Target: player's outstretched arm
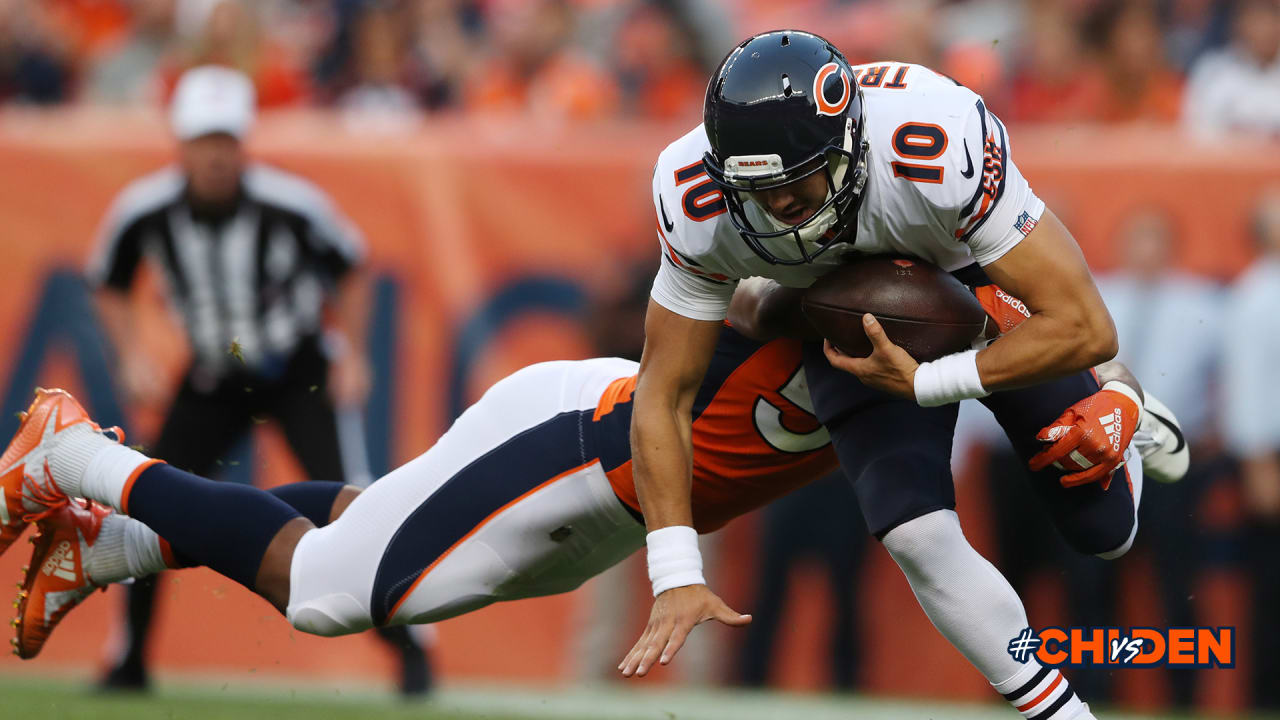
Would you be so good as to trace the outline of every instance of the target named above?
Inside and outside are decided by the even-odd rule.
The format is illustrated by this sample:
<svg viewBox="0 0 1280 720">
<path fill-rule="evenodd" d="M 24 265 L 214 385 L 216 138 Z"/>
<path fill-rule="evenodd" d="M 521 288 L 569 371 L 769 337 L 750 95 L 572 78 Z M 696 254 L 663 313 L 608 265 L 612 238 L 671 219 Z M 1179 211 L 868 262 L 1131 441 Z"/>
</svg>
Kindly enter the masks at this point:
<svg viewBox="0 0 1280 720">
<path fill-rule="evenodd" d="M 650 578 L 653 582 L 655 601 L 646 630 L 618 667 L 624 676 L 645 675 L 656 660 L 666 665 L 682 645 L 689 631 L 697 624 L 713 618 L 729 624 L 745 624 L 751 618 L 733 612 L 707 588 L 702 576 L 691 505 L 692 447 L 692 406 L 714 351 L 721 324 L 717 321 L 695 320 L 681 316 L 651 300 L 646 317 L 646 341 L 635 389 L 631 438 L 636 491 L 649 533 L 647 540 Z"/>
</svg>

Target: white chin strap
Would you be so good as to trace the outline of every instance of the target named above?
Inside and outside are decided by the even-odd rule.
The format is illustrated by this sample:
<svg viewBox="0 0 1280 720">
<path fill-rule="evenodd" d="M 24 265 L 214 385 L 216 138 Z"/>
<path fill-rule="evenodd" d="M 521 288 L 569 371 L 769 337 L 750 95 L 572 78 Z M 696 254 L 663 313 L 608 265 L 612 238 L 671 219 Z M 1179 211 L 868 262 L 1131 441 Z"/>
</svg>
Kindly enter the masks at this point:
<svg viewBox="0 0 1280 720">
<path fill-rule="evenodd" d="M 833 203 L 824 210 L 814 219 L 799 230 L 800 237 L 806 248 L 812 255 L 824 245 L 818 241 L 838 222 L 836 208 Z M 752 201 L 748 193 L 740 192 L 739 195 L 751 223 L 757 227 L 766 227 L 773 231 L 783 231 L 791 229 L 793 225 L 780 221 L 765 209 Z M 832 185 L 837 189 L 841 187 L 850 167 L 849 154 L 838 154 L 838 158 L 831 166 Z M 780 256 L 791 259 L 799 259 L 800 255 L 790 235 L 783 238 L 776 238 L 770 243 L 781 245 L 777 248 L 769 248 Z M 843 144 L 844 153 L 851 153 L 853 148 L 852 119 L 846 121 Z M 829 187 L 824 203 L 831 201 L 832 192 Z M 855 192 L 860 192 L 862 188 L 856 188 Z M 865 158 L 859 162 L 865 163 Z"/>
</svg>

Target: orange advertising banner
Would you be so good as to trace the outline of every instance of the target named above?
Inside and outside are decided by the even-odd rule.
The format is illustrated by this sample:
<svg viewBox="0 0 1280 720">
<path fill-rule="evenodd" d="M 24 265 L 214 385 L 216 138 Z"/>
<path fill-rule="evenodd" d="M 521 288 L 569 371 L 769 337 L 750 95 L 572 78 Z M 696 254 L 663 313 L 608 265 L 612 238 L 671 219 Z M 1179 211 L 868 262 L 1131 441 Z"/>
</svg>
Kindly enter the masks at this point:
<svg viewBox="0 0 1280 720">
<path fill-rule="evenodd" d="M 594 300 L 616 291 L 637 264 L 657 269 L 658 254 L 649 195 L 650 172 L 660 149 L 688 128 L 650 125 L 538 126 L 525 121 L 431 121 L 408 127 L 307 114 L 264 117 L 249 145 L 251 156 L 299 173 L 322 187 L 364 233 L 379 286 L 379 316 L 369 320 L 384 377 L 380 405 L 370 410 L 370 424 L 385 436 L 374 462 L 384 470 L 425 451 L 465 404 L 503 375 L 532 362 L 594 355 L 586 319 Z M 97 226 L 114 195 L 131 179 L 172 161 L 172 142 L 158 117 L 92 112 L 45 114 L 11 111 L 0 116 L 0 272 L 6 296 L 0 310 L 0 381 L 6 419 L 25 404 L 34 383 L 59 384 L 85 395 L 96 413 L 94 397 L 110 398 L 108 357 L 76 330 L 94 320 L 76 280 L 93 246 Z M 1227 280 L 1251 258 L 1250 211 L 1265 187 L 1280 184 L 1280 151 L 1275 147 L 1201 147 L 1170 131 L 1054 127 L 1014 129 L 1012 157 L 1035 188 L 1072 230 L 1095 268 L 1117 263 L 1114 238 L 1128 215 L 1155 207 L 1169 215 L 1180 239 L 1178 262 L 1186 269 Z M 168 574 L 155 655 L 156 667 L 208 672 L 387 678 L 392 665 L 379 646 L 365 637 L 326 640 L 301 636 L 265 604 L 234 584 L 204 570 Z M 497 607 L 439 625 L 437 651 L 443 676 L 564 681 L 571 671 L 582 600 L 569 595 Z M 917 611 L 906 584 L 887 558 L 878 557 L 869 569 L 876 598 L 864 606 L 894 613 L 896 640 L 868 626 L 864 636 L 878 659 L 865 678 L 867 690 L 985 698 L 986 686 Z M 0 673 L 98 666 L 120 610 L 118 599 L 93 598 L 69 620 L 38 660 L 23 667 L 13 658 L 0 659 Z M 154 284 L 140 291 L 152 313 L 136 331 L 139 348 L 165 360 L 169 373 L 156 381 L 172 387 L 183 360 L 180 337 Z M 302 479 L 279 439 L 267 431 L 246 470 L 262 486 Z M 746 592 L 754 534 L 749 519 L 729 527 L 722 562 L 727 586 Z M 157 410 L 120 408 L 126 429 L 145 443 L 158 428 Z M 647 589 L 638 581 L 633 616 L 616 632 L 626 641 L 644 625 Z M 17 579 L 25 544 L 0 560 L 0 579 Z M 790 687 L 809 687 L 823 673 L 798 670 L 782 679 Z M 925 652 L 942 668 L 925 679 L 910 670 Z M 826 643 L 816 628 L 800 634 L 810 656 Z"/>
</svg>

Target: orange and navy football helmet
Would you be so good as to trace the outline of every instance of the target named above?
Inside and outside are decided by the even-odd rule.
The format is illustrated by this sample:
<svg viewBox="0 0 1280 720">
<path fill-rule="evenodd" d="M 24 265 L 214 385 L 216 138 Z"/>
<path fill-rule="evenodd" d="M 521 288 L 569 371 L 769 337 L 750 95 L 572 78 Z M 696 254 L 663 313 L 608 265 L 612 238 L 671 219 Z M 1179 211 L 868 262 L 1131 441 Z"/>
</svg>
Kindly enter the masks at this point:
<svg viewBox="0 0 1280 720">
<path fill-rule="evenodd" d="M 735 47 L 724 59 L 708 84 L 704 107 L 704 126 L 712 149 L 703 156 L 707 172 L 724 193 L 731 220 L 746 243 L 759 256 L 772 264 L 793 265 L 807 263 L 841 242 L 849 242 L 866 180 L 863 95 L 848 62 L 840 51 L 821 36 L 794 30 L 776 30 L 755 35 Z M 784 224 L 750 200 L 750 192 L 769 190 L 819 172 L 826 173 L 830 191 L 824 204 L 810 217 L 795 225 Z"/>
</svg>

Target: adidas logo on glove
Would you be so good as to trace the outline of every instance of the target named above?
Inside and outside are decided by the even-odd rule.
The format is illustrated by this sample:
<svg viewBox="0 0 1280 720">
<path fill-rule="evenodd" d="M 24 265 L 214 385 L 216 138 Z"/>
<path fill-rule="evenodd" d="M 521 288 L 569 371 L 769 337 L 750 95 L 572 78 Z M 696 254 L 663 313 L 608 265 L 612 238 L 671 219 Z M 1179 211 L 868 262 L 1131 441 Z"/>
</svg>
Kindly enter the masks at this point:
<svg viewBox="0 0 1280 720">
<path fill-rule="evenodd" d="M 1122 438 L 1122 423 L 1120 410 L 1118 408 L 1109 414 L 1099 418 L 1099 421 L 1110 440 L 1113 451 L 1119 453 L 1121 448 Z"/>
</svg>

